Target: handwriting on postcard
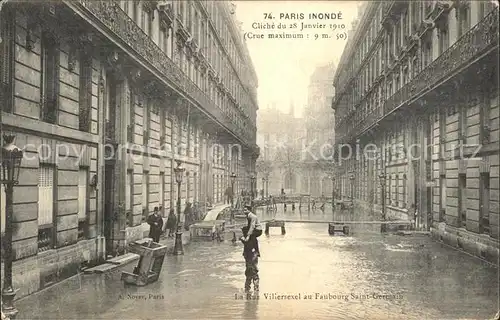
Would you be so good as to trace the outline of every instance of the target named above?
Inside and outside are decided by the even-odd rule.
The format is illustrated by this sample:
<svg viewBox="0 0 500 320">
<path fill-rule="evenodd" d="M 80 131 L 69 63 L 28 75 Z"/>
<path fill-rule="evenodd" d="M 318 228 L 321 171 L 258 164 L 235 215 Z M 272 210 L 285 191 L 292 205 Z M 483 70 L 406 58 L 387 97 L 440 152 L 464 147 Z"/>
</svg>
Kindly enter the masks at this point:
<svg viewBox="0 0 500 320">
<path fill-rule="evenodd" d="M 262 13 L 261 20 L 251 23 L 251 30 L 244 33 L 244 39 L 295 39 L 318 40 L 324 39 L 339 40 L 347 40 L 347 30 L 346 26 L 343 22 L 343 15 L 341 11 L 336 12 L 324 13 L 317 13 L 313 12 L 307 13 L 271 13 L 273 12 Z"/>
</svg>

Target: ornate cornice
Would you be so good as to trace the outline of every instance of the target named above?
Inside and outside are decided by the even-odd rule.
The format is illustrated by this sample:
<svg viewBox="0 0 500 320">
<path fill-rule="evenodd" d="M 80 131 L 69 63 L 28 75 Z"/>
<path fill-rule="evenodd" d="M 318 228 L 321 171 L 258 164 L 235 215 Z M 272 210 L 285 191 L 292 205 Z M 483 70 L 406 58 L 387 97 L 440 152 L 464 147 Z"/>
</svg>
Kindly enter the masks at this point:
<svg viewBox="0 0 500 320">
<path fill-rule="evenodd" d="M 233 134 L 241 143 L 250 145 L 254 144 L 255 138 L 247 134 L 241 135 L 237 129 L 237 125 L 230 120 L 215 103 L 211 101 L 203 91 L 195 85 L 171 59 L 154 42 L 116 3 L 104 1 L 82 0 L 73 1 L 63 0 L 63 3 L 81 16 L 90 21 L 89 24 L 99 27 L 104 36 L 121 46 L 125 52 L 130 52 L 130 57 L 132 61 L 142 66 L 165 84 L 184 95 L 211 119 Z"/>
</svg>

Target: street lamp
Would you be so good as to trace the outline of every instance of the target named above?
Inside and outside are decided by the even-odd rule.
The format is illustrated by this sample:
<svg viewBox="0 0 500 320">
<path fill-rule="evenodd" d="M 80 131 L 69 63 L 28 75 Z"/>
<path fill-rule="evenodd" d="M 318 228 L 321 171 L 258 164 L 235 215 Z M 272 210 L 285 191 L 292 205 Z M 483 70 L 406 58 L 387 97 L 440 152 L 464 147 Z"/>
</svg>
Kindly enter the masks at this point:
<svg viewBox="0 0 500 320">
<path fill-rule="evenodd" d="M 181 215 L 181 185 L 185 169 L 182 165 L 182 161 L 176 159 L 177 165 L 174 169 L 175 178 L 177 183 L 177 216 L 178 214 L 177 221 L 177 227 L 175 239 L 174 252 L 175 255 L 184 255 L 182 240 L 182 226 L 180 221 Z"/>
<path fill-rule="evenodd" d="M 230 177 L 231 179 L 231 190 L 232 194 L 231 199 L 231 206 L 234 207 L 234 197 L 235 193 L 234 190 L 234 186 L 237 176 L 234 172 L 233 172 Z"/>
<path fill-rule="evenodd" d="M 3 183 L 5 188 L 6 200 L 5 210 L 6 212 L 6 219 L 5 234 L 3 238 L 4 252 L 4 278 L 2 294 L 3 308 L 3 312 L 9 319 L 14 319 L 18 312 L 13 303 L 17 290 L 14 290 L 12 284 L 12 267 L 13 255 L 12 248 L 13 196 L 13 187 L 19 183 L 20 166 L 23 156 L 23 151 L 14 145 L 15 135 L 4 135 L 4 145 L 2 149 L 2 154 L 0 176 L 1 183 Z"/>
</svg>

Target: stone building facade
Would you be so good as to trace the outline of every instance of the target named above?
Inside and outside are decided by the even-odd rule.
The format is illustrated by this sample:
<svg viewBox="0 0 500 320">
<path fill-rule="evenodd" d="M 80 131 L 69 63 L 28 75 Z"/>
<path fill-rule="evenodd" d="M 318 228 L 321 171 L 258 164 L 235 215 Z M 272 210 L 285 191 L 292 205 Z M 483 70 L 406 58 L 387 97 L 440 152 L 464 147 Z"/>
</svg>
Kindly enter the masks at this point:
<svg viewBox="0 0 500 320">
<path fill-rule="evenodd" d="M 335 135 L 334 126 L 334 113 L 331 107 L 331 101 L 334 95 L 333 78 L 335 71 L 335 65 L 332 63 L 316 68 L 311 77 L 308 92 L 308 101 L 303 115 L 306 134 L 303 144 L 303 155 L 302 159 L 304 170 L 303 180 L 301 184 L 305 193 L 315 196 L 320 196 L 331 197 L 333 185 L 331 177 L 333 173 L 331 161 Z"/>
<path fill-rule="evenodd" d="M 337 183 L 344 197 L 353 197 L 356 205 L 378 215 L 416 220 L 416 226 L 431 231 L 436 238 L 494 262 L 498 259 L 499 213 L 499 148 L 498 59 L 498 5 L 491 1 L 386 1 L 369 3 L 362 10 L 358 21 L 349 35 L 349 40 L 334 79 L 336 94 L 331 105 L 336 111 Z"/>
<path fill-rule="evenodd" d="M 257 80 L 247 49 L 230 5 L 224 2 L 208 1 L 82 1 L 71 1 L 6 3 L 1 10 L 1 80 L 2 132 L 16 134 L 16 145 L 25 148 L 19 184 L 14 190 L 14 287 L 19 288 L 18 298 L 32 293 L 74 274 L 82 264 L 93 265 L 109 256 L 123 253 L 129 242 L 143 237 L 149 228 L 144 222 L 155 206 L 161 206 L 165 217 L 177 201 L 177 189 L 173 169 L 179 159 L 186 169 L 181 189 L 182 209 L 186 201 L 221 203 L 232 172 L 239 173 L 254 169 L 259 150 L 256 144 Z M 2 189 L 2 217 L 4 217 L 4 194 Z M 235 186 L 241 188 L 241 180 Z"/>
<path fill-rule="evenodd" d="M 259 110 L 258 119 L 258 143 L 261 151 L 257 163 L 257 172 L 256 189 L 260 191 L 264 189 L 266 194 L 271 195 L 279 195 L 283 188 L 287 194 L 300 192 L 301 188 L 300 184 L 302 173 L 300 165 L 300 153 L 301 143 L 305 134 L 303 120 L 295 116 L 295 111 L 293 105 L 291 105 L 288 113 L 278 109 L 276 105 Z M 262 177 L 268 179 L 268 182 L 262 181 Z"/>
</svg>

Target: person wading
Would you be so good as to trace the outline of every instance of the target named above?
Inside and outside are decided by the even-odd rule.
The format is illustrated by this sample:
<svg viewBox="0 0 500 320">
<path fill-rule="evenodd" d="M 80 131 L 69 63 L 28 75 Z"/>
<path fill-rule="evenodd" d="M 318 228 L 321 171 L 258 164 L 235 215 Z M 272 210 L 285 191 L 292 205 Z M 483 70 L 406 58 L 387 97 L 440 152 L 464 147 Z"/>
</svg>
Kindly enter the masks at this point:
<svg viewBox="0 0 500 320">
<path fill-rule="evenodd" d="M 244 208 L 244 212 L 247 218 L 248 224 L 247 223 L 248 229 L 248 233 L 244 240 L 246 242 L 251 241 L 255 241 L 255 246 L 258 258 L 259 257 L 261 256 L 260 251 L 260 250 L 257 238 L 262 235 L 262 226 L 259 221 L 258 217 L 253 213 L 251 211 L 251 206 L 246 205 Z"/>
<path fill-rule="evenodd" d="M 258 247 L 256 238 L 252 238 L 247 241 L 245 240 L 248 235 L 248 226 L 242 227 L 242 233 L 243 235 L 240 239 L 244 245 L 243 252 L 243 256 L 245 260 L 246 269 L 245 270 L 245 274 L 246 278 L 245 283 L 245 292 L 248 293 L 250 292 L 252 281 L 254 285 L 254 290 L 257 294 L 259 290 L 258 259 Z"/>
<path fill-rule="evenodd" d="M 155 206 L 154 210 L 153 214 L 152 214 L 148 217 L 147 222 L 150 226 L 150 228 L 149 237 L 153 239 L 153 241 L 158 243 L 160 239 L 160 237 L 162 230 L 163 224 L 163 220 L 161 216 L 159 214 L 159 208 Z"/>
</svg>

